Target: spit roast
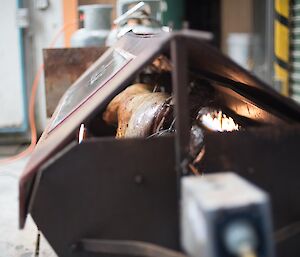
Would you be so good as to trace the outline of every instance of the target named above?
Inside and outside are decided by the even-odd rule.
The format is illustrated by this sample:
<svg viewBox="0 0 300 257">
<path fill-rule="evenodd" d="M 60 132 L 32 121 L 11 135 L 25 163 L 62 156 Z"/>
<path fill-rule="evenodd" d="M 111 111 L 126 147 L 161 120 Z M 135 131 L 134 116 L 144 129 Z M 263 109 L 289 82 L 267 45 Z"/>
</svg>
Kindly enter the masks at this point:
<svg viewBox="0 0 300 257">
<path fill-rule="evenodd" d="M 24 226 L 26 215 L 31 214 L 37 225 L 59 256 L 99 256 L 96 250 L 88 246 L 92 239 L 131 240 L 151 243 L 180 252 L 179 210 L 180 194 L 180 181 L 183 176 L 195 176 L 220 171 L 234 171 L 268 192 L 271 198 L 275 232 L 287 228 L 300 220 L 300 207 L 297 198 L 300 193 L 299 157 L 300 133 L 300 108 L 295 102 L 279 94 L 247 71 L 237 65 L 208 44 L 206 34 L 185 30 L 179 32 L 145 35 L 127 34 L 101 56 L 72 86 L 64 95 L 32 155 L 20 181 L 20 228 Z M 300 235 L 297 233 L 275 243 L 278 256 L 296 256 L 300 254 L 299 245 Z"/>
</svg>

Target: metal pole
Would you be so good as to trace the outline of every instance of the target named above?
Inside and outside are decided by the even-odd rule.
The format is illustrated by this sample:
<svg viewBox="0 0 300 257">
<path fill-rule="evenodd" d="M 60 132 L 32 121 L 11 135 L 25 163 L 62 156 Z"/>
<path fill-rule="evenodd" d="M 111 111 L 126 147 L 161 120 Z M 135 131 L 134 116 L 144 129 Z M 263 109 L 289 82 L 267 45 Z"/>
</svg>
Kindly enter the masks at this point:
<svg viewBox="0 0 300 257">
<path fill-rule="evenodd" d="M 172 76 L 173 90 L 175 101 L 176 128 L 175 146 L 176 160 L 176 167 L 178 174 L 178 180 L 185 172 L 185 167 L 184 162 L 186 158 L 188 153 L 189 139 L 189 120 L 188 97 L 188 83 L 187 64 L 188 54 L 187 50 L 186 41 L 184 37 L 176 35 L 171 41 L 171 56 L 173 67 Z"/>
</svg>

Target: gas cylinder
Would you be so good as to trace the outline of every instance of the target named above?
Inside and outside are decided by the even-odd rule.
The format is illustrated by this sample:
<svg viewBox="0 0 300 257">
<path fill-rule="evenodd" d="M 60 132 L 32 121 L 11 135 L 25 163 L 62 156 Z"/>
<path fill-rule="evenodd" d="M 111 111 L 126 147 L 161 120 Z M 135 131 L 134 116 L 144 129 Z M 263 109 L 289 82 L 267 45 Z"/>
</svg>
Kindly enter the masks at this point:
<svg viewBox="0 0 300 257">
<path fill-rule="evenodd" d="M 71 46 L 74 47 L 104 46 L 107 37 L 110 31 L 111 27 L 111 19 L 112 5 L 104 4 L 95 4 L 91 5 L 85 5 L 79 6 L 79 10 L 83 15 L 83 28 L 81 28 L 74 33 L 71 38 Z"/>
</svg>

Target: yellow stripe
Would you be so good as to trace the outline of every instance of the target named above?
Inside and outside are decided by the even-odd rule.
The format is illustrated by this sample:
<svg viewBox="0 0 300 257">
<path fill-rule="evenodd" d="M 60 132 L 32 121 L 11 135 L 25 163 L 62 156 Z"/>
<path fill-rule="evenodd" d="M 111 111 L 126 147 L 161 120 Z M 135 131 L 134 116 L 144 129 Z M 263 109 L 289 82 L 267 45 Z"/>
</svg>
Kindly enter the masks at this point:
<svg viewBox="0 0 300 257">
<path fill-rule="evenodd" d="M 289 64 L 289 28 L 280 23 L 277 19 L 274 22 L 274 49 L 276 57 Z M 282 84 L 282 94 L 288 96 L 289 94 L 289 71 L 283 68 L 276 63 L 274 65 L 275 79 L 280 80 Z M 282 16 L 288 19 L 289 17 L 289 10 L 290 0 L 275 0 L 275 10 Z"/>
<path fill-rule="evenodd" d="M 275 76 L 276 80 L 280 80 L 282 84 L 282 88 L 281 93 L 286 96 L 290 95 L 289 94 L 289 75 L 288 70 L 286 70 L 281 67 L 276 63 L 274 64 L 275 74 L 276 74 Z"/>
<path fill-rule="evenodd" d="M 289 5 L 290 0 L 275 0 L 275 10 L 281 15 L 287 18 L 289 17 Z"/>
<path fill-rule="evenodd" d="M 289 62 L 289 31 L 288 27 L 285 26 L 280 23 L 281 22 L 276 21 L 275 22 L 274 27 L 275 25 L 274 37 L 275 41 L 274 45 L 275 49 L 275 55 L 281 59 L 286 62 Z"/>
</svg>

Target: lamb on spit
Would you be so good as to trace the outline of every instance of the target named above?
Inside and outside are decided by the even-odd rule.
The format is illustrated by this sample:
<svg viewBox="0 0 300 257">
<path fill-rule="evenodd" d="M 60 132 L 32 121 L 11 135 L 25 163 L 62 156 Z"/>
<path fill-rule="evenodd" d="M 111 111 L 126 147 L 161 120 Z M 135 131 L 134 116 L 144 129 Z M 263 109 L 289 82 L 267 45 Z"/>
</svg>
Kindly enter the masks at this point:
<svg viewBox="0 0 300 257">
<path fill-rule="evenodd" d="M 174 105 L 172 94 L 167 92 L 166 88 L 159 86 L 153 86 L 148 84 L 138 83 L 130 86 L 116 96 L 108 105 L 103 115 L 103 119 L 106 123 L 117 127 L 116 138 L 143 137 L 148 137 L 159 136 L 175 132 L 174 124 L 176 118 L 173 113 Z M 195 174 L 195 166 L 202 158 L 204 151 L 204 136 L 206 130 L 226 131 L 237 130 L 238 126 L 231 117 L 227 117 L 222 111 L 218 110 L 215 104 L 215 95 L 212 87 L 205 81 L 195 82 L 190 83 L 189 103 L 190 113 L 190 147 L 189 151 L 190 155 L 190 167 Z"/>
</svg>

